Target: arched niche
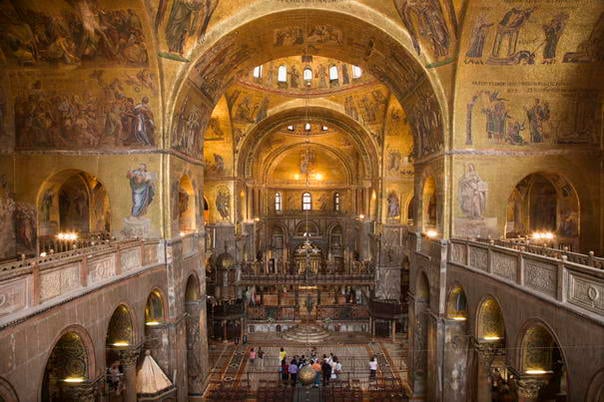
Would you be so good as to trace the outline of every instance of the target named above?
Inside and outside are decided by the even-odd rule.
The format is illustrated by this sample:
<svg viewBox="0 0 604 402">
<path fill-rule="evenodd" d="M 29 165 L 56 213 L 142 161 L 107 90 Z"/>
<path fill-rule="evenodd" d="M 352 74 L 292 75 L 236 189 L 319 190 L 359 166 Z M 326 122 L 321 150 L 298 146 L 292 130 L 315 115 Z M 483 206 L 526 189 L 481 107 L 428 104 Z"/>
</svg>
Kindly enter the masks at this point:
<svg viewBox="0 0 604 402">
<path fill-rule="evenodd" d="M 186 284 L 185 297 L 185 302 L 192 302 L 200 300 L 200 286 L 199 281 L 196 275 L 191 274 L 188 279 Z"/>
<path fill-rule="evenodd" d="M 542 376 L 546 381 L 546 385 L 539 390 L 539 400 L 552 400 L 558 396 L 567 394 L 567 369 L 566 360 L 562 350 L 554 334 L 544 323 L 538 321 L 525 324 L 521 337 L 519 350 L 520 356 L 520 370 L 524 375 L 535 376 L 537 377 Z"/>
<path fill-rule="evenodd" d="M 580 207 L 578 195 L 573 185 L 563 177 L 554 173 L 541 172 L 529 175 L 522 179 L 515 187 L 509 196 L 506 208 L 506 237 L 510 238 L 530 235 L 535 232 L 551 232 L 555 235 L 553 242 L 559 245 L 566 245 L 572 248 L 578 248 L 580 231 Z"/>
<path fill-rule="evenodd" d="M 123 373 L 121 365 L 122 364 L 120 352 L 127 349 L 132 348 L 135 342 L 135 335 L 130 310 L 126 305 L 120 304 L 114 311 L 108 324 L 106 339 L 106 365 L 111 371 L 118 370 Z M 118 387 L 117 383 L 113 386 Z"/>
<path fill-rule="evenodd" d="M 111 227 L 111 211 L 109 197 L 105 187 L 95 176 L 80 170 L 65 170 L 53 175 L 44 182 L 39 190 L 37 203 L 38 215 L 38 232 L 41 243 L 49 240 L 61 232 L 74 232 L 84 237 L 94 234 L 109 234 Z"/>
<path fill-rule="evenodd" d="M 493 297 L 488 296 L 483 299 L 478 308 L 476 318 L 476 338 L 481 342 L 487 342 L 501 344 L 505 343 L 505 327 L 503 314 L 500 305 Z"/>
<path fill-rule="evenodd" d="M 41 402 L 47 402 L 56 401 L 77 402 L 77 397 L 73 394 L 73 389 L 90 380 L 94 373 L 90 365 L 89 354 L 93 353 L 87 349 L 82 335 L 74 330 L 70 330 L 63 334 L 54 346 L 48 359 L 45 369 L 41 392 Z"/>
<path fill-rule="evenodd" d="M 466 321 L 468 316 L 467 307 L 467 301 L 465 293 L 461 286 L 454 286 L 449 292 L 447 299 L 446 310 L 447 318 L 457 321 Z"/>
<path fill-rule="evenodd" d="M 207 199 L 204 194 L 203 199 L 203 219 L 204 223 L 205 223 L 209 222 L 210 216 L 209 204 Z"/>
<path fill-rule="evenodd" d="M 438 217 L 437 193 L 436 182 L 433 176 L 428 176 L 424 181 L 422 192 L 422 212 L 421 210 L 423 224 L 422 231 L 434 230 L 437 229 L 438 222 L 437 221 Z"/>
<path fill-rule="evenodd" d="M 413 226 L 415 221 L 416 210 L 415 201 L 415 196 L 413 195 L 409 200 L 406 206 L 406 224 L 410 226 Z"/>
<path fill-rule="evenodd" d="M 297 237 L 303 237 L 306 233 L 312 237 L 317 237 L 322 236 L 318 225 L 316 222 L 303 220 L 297 224 L 294 232 Z"/>
<path fill-rule="evenodd" d="M 179 181 L 178 200 L 177 206 L 178 210 L 178 221 L 180 234 L 183 235 L 195 231 L 196 227 L 196 199 L 195 190 L 191 181 L 187 175 L 183 175 Z"/>
<path fill-rule="evenodd" d="M 429 303 L 430 301 L 430 286 L 428 278 L 426 274 L 422 271 L 418 276 L 417 281 L 415 295 L 416 300 L 420 302 Z"/>
<path fill-rule="evenodd" d="M 145 323 L 146 327 L 151 327 L 159 325 L 165 321 L 164 302 L 163 295 L 159 289 L 154 289 L 148 296 L 146 305 L 145 310 Z"/>
<path fill-rule="evenodd" d="M 19 402 L 18 396 L 13 386 L 6 380 L 0 376 L 0 402 Z"/>
</svg>

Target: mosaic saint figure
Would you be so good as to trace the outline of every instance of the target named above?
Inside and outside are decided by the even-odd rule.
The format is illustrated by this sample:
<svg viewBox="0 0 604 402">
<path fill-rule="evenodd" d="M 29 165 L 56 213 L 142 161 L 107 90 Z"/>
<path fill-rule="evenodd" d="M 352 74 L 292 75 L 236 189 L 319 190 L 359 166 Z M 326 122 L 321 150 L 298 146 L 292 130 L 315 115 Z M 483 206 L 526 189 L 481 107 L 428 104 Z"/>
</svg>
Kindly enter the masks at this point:
<svg viewBox="0 0 604 402">
<path fill-rule="evenodd" d="M 465 216 L 473 219 L 482 218 L 485 210 L 486 202 L 487 185 L 478 175 L 473 164 L 467 164 L 467 169 L 464 175 L 460 178 L 459 185 L 460 203 L 461 209 Z"/>
<path fill-rule="evenodd" d="M 134 107 L 133 112 L 135 119 L 135 123 L 133 129 L 134 136 L 140 145 L 151 146 L 155 144 L 153 139 L 155 126 L 153 116 L 153 114 L 149 105 L 149 98 L 145 95 L 139 104 Z"/>
<path fill-rule="evenodd" d="M 543 63 L 551 63 L 555 62 L 557 45 L 564 31 L 569 15 L 566 13 L 560 13 L 553 18 L 553 19 L 543 26 L 543 30 L 545 35 L 545 41 L 543 51 Z"/>
<path fill-rule="evenodd" d="M 146 164 L 141 164 L 138 168 L 127 173 L 127 177 L 129 180 L 132 193 L 132 204 L 131 215 L 134 217 L 139 217 L 145 215 L 148 207 L 152 201 L 155 194 L 154 181 L 152 175 L 147 170 Z"/>
<path fill-rule="evenodd" d="M 486 36 L 489 30 L 494 24 L 490 23 L 485 20 L 484 16 L 480 16 L 476 22 L 473 28 L 470 41 L 470 45 L 466 53 L 466 57 L 471 58 L 481 58 L 483 54 Z"/>
</svg>

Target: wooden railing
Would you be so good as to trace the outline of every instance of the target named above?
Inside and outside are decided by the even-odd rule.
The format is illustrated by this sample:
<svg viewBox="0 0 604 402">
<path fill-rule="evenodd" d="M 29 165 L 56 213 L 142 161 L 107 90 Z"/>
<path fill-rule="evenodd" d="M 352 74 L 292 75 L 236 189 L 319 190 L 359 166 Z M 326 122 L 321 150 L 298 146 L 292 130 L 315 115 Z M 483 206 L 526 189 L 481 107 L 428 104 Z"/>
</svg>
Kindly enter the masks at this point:
<svg viewBox="0 0 604 402">
<path fill-rule="evenodd" d="M 79 248 L 29 259 L 14 261 L 0 265 L 0 326 L 27 315 L 35 309 L 44 307 L 116 280 L 129 274 L 165 262 L 163 247 L 163 243 L 158 240 L 127 240 L 125 241 L 104 241 L 91 247 Z"/>
<path fill-rule="evenodd" d="M 488 242 L 452 239 L 449 244 L 448 263 L 477 271 L 481 271 L 495 279 L 506 282 L 569 308 L 604 323 L 604 270 L 600 268 L 596 260 L 577 253 L 569 253 L 562 250 L 547 249 L 541 254 L 534 252 L 545 248 L 521 248 L 526 246 L 512 246 L 494 241 Z"/>
</svg>

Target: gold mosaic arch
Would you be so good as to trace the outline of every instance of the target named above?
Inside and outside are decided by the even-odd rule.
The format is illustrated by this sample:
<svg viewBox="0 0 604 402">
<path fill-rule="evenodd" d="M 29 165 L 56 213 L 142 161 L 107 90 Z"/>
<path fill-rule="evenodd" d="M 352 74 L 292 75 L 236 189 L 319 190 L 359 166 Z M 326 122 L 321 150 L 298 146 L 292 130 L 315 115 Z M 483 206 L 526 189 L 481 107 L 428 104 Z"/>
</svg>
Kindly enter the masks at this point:
<svg viewBox="0 0 604 402">
<path fill-rule="evenodd" d="M 202 116 L 208 116 L 217 101 L 238 74 L 247 73 L 256 66 L 277 58 L 305 54 L 330 57 L 360 66 L 390 88 L 404 107 L 411 101 L 417 107 L 417 99 L 422 98 L 422 108 L 409 108 L 409 114 L 415 130 L 422 129 L 421 135 L 435 138 L 424 142 L 431 146 L 420 150 L 420 156 L 444 150 L 444 133 L 449 125 L 444 123 L 446 105 L 441 94 L 437 80 L 424 70 L 418 61 L 401 42 L 399 33 L 393 36 L 372 24 L 341 12 L 322 10 L 291 10 L 286 13 L 273 13 L 239 25 L 233 30 L 206 46 L 193 53 L 194 62 L 187 72 L 182 71 L 170 102 L 171 108 L 178 103 L 177 99 L 186 96 L 182 91 L 187 81 L 203 99 L 200 105 Z M 434 115 L 434 126 L 426 127 L 419 122 L 422 113 Z M 307 25 L 308 20 L 313 27 L 322 26 L 323 35 L 313 36 L 314 29 Z M 290 43 L 281 36 L 299 35 L 300 39 Z"/>
<path fill-rule="evenodd" d="M 464 291 L 462 286 L 456 285 L 450 289 L 447 299 L 446 310 L 447 318 L 463 321 L 463 320 L 467 319 L 468 314 L 467 303 L 467 299 Z"/>
<path fill-rule="evenodd" d="M 115 344 L 124 344 L 132 345 L 135 340 L 135 332 L 130 309 L 125 304 L 120 304 L 114 311 L 109 322 L 107 331 L 106 342 L 107 346 L 115 346 Z"/>
<path fill-rule="evenodd" d="M 200 284 L 199 279 L 196 273 L 191 273 L 188 278 L 186 285 L 185 296 L 185 302 L 193 302 L 199 300 L 200 296 Z"/>
<path fill-rule="evenodd" d="M 518 348 L 520 367 L 522 373 L 534 371 L 552 371 L 556 362 L 552 360 L 557 350 L 560 354 L 560 357 L 565 365 L 566 361 L 563 349 L 561 348 L 556 336 L 552 329 L 544 322 L 540 320 L 532 320 L 524 325 L 519 337 Z"/>
<path fill-rule="evenodd" d="M 249 177 L 252 173 L 252 159 L 256 154 L 263 138 L 274 133 L 282 127 L 292 124 L 304 124 L 306 120 L 321 122 L 332 128 L 337 130 L 346 135 L 352 140 L 358 154 L 362 159 L 367 176 L 371 177 L 377 174 L 379 166 L 379 146 L 363 126 L 349 117 L 339 112 L 322 108 L 310 107 L 286 110 L 271 116 L 254 127 L 244 138 L 237 147 L 236 154 L 236 160 L 237 172 L 244 177 Z"/>
<path fill-rule="evenodd" d="M 501 308 L 497 300 L 491 296 L 487 296 L 482 300 L 477 309 L 476 318 L 476 337 L 479 339 L 489 339 L 503 341 L 506 335 L 504 319 Z"/>
<path fill-rule="evenodd" d="M 161 323 L 166 319 L 165 302 L 163 292 L 158 288 L 153 289 L 147 299 L 145 310 L 145 323 L 156 322 Z"/>
</svg>

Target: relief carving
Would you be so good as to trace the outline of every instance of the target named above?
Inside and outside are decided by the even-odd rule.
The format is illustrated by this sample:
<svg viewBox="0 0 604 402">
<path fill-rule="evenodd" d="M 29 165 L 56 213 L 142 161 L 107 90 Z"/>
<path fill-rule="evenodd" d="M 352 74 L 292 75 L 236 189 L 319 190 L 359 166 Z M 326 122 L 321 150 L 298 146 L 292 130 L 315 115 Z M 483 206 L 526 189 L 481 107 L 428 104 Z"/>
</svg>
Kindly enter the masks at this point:
<svg viewBox="0 0 604 402">
<path fill-rule="evenodd" d="M 63 294 L 76 289 L 80 287 L 80 275 L 79 264 L 75 264 L 73 265 L 64 267 L 41 275 L 40 282 L 40 299 L 42 302 L 54 297 L 59 296 Z"/>
<path fill-rule="evenodd" d="M 516 257 L 505 254 L 497 253 L 493 253 L 493 273 L 504 278 L 513 281 L 517 280 L 516 279 L 517 261 Z"/>
<path fill-rule="evenodd" d="M 525 283 L 528 287 L 549 295 L 555 298 L 556 292 L 556 277 L 557 275 L 555 266 L 535 261 L 525 261 Z"/>
<path fill-rule="evenodd" d="M 487 270 L 488 262 L 488 251 L 485 249 L 474 247 L 471 246 L 469 250 L 469 266 L 478 269 L 485 271 Z"/>
</svg>

